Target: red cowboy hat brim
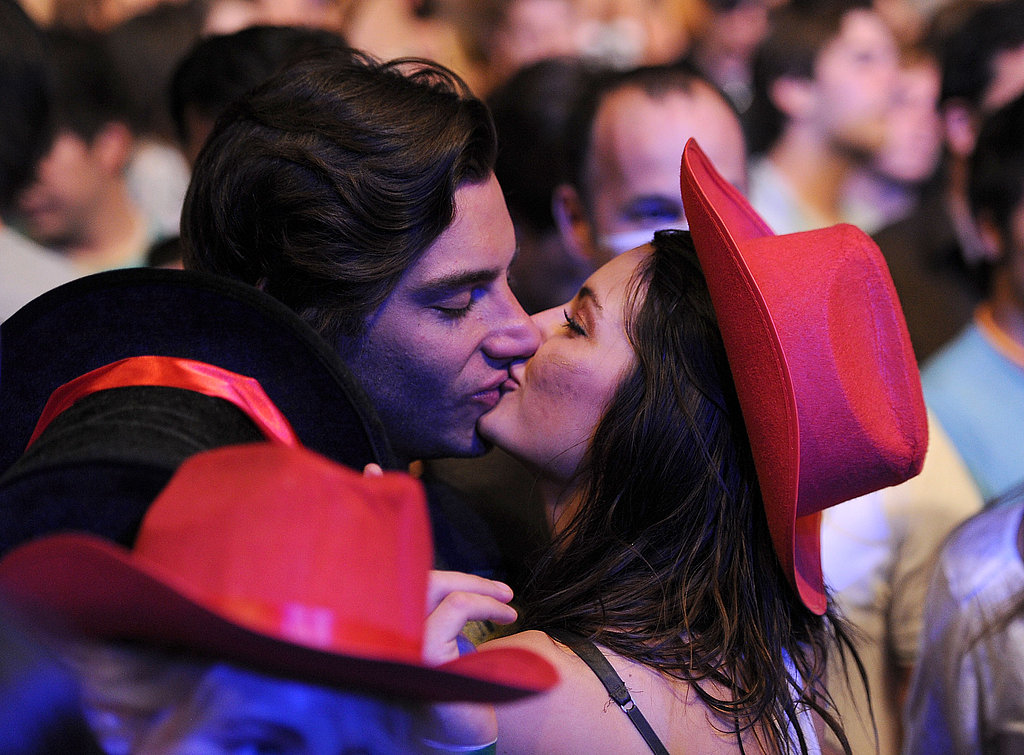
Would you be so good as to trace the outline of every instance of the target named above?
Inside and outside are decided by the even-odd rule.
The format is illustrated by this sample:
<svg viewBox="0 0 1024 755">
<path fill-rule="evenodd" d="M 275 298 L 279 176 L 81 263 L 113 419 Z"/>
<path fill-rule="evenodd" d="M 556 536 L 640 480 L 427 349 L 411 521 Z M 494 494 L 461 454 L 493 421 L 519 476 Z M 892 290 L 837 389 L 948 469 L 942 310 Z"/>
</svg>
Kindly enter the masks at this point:
<svg viewBox="0 0 1024 755">
<path fill-rule="evenodd" d="M 531 652 L 518 649 L 481 650 L 436 667 L 425 666 L 409 643 L 367 628 L 361 641 L 349 634 L 345 645 L 331 640 L 320 646 L 285 640 L 260 630 L 260 617 L 254 613 L 247 622 L 237 611 L 219 606 L 210 597 L 193 594 L 170 572 L 98 537 L 80 534 L 53 535 L 18 547 L 0 562 L 0 590 L 8 599 L 43 618 L 55 630 L 65 630 L 100 639 L 138 641 L 236 663 L 265 673 L 321 684 L 414 700 L 447 701 L 505 702 L 551 688 L 557 681 L 557 674 L 547 662 Z"/>
</svg>

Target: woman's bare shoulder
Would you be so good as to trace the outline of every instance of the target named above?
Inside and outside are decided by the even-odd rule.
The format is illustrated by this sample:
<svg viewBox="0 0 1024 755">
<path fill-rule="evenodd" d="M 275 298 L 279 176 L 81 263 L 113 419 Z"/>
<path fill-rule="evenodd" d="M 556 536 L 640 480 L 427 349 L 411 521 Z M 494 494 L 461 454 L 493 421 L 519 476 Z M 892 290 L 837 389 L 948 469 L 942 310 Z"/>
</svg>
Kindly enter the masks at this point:
<svg viewBox="0 0 1024 755">
<path fill-rule="evenodd" d="M 496 648 L 517 648 L 529 650 L 541 655 L 551 662 L 556 664 L 573 655 L 570 651 L 543 632 L 536 630 L 528 630 L 485 642 L 481 647 L 487 649 Z"/>
<path fill-rule="evenodd" d="M 557 670 L 560 680 L 556 686 L 547 692 L 515 702 L 496 706 L 499 728 L 498 753 L 578 753 L 587 736 L 592 711 L 600 711 L 608 700 L 600 683 L 578 659 L 572 652 L 541 631 L 527 631 L 484 643 L 483 648 L 519 648 L 533 651 L 548 660 Z"/>
<path fill-rule="evenodd" d="M 542 656 L 554 665 L 560 676 L 560 683 L 548 692 L 513 703 L 496 706 L 499 728 L 498 753 L 576 753 L 584 751 L 645 752 L 646 746 L 624 712 L 615 704 L 591 669 L 570 650 L 541 631 L 527 631 L 485 643 L 486 648 L 511 647 L 527 649 Z M 671 751 L 696 751 L 710 753 L 734 753 L 740 751 L 734 734 L 721 732 L 721 724 L 713 724 L 707 708 L 688 684 L 604 651 L 629 690 L 636 704 Z M 754 737 L 744 736 L 744 746 L 747 753 L 762 751 Z"/>
</svg>

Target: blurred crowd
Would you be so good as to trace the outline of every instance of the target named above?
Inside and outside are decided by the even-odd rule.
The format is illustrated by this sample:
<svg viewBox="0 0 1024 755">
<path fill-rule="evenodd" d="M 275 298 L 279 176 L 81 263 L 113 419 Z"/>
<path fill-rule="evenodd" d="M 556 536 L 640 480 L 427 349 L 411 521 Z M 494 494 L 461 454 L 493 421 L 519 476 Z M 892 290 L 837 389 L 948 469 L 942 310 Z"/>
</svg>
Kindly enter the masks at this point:
<svg viewBox="0 0 1024 755">
<path fill-rule="evenodd" d="M 193 167 L 208 135 L 233 101 L 306 53 L 323 48 L 357 49 L 381 60 L 412 56 L 436 61 L 455 72 L 491 109 L 498 138 L 496 173 L 514 226 L 517 249 L 509 284 L 528 314 L 569 301 L 590 273 L 620 254 L 650 241 L 655 230 L 689 227 L 679 193 L 680 154 L 691 137 L 776 234 L 795 234 L 847 222 L 871 235 L 889 267 L 922 378 L 931 439 L 921 476 L 826 510 L 821 533 L 823 569 L 837 605 L 856 630 L 852 637 L 871 696 L 837 672 L 832 688 L 853 753 L 1020 752 L 1024 744 L 1024 558 L 1024 158 L 1024 0 L 28 0 L 20 3 L 42 31 L 52 79 L 51 139 L 0 219 L 0 321 L 54 286 L 103 270 L 183 266 L 179 222 Z M 498 449 L 480 458 L 418 461 L 419 474 L 459 492 L 494 532 L 504 578 L 514 587 L 527 577 L 531 554 L 548 539 L 543 486 Z M 824 751 L 843 751 L 839 742 L 824 739 Z"/>
</svg>

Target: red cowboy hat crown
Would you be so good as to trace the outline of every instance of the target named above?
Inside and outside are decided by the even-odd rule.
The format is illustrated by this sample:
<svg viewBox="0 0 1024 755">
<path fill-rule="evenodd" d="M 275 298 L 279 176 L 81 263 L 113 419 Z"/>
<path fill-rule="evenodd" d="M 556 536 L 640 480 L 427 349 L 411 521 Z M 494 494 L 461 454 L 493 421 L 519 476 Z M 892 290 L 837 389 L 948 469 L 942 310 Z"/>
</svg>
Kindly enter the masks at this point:
<svg viewBox="0 0 1024 755">
<path fill-rule="evenodd" d="M 680 189 L 691 232 L 717 316 L 753 453 L 772 540 L 784 571 L 806 606 L 820 615 L 827 607 L 820 560 L 820 512 L 830 506 L 909 479 L 920 471 L 927 444 L 927 420 L 917 368 L 903 316 L 886 264 L 874 242 L 856 227 L 844 224 L 802 233 L 775 235 L 742 195 L 718 173 L 692 138 L 683 149 Z"/>
<path fill-rule="evenodd" d="M 306 449 L 268 443 L 225 447 L 197 454 L 184 463 L 148 511 L 132 551 L 87 533 L 50 535 L 18 547 L 0 561 L 0 590 L 12 601 L 81 634 L 106 640 L 134 640 L 231 661 L 268 673 L 408 699 L 502 701 L 550 688 L 557 679 L 554 669 L 536 654 L 517 649 L 479 651 L 436 667 L 424 666 L 422 654 L 428 575 L 433 559 L 429 523 L 422 486 L 407 474 L 388 472 L 381 478 L 367 478 Z"/>
</svg>

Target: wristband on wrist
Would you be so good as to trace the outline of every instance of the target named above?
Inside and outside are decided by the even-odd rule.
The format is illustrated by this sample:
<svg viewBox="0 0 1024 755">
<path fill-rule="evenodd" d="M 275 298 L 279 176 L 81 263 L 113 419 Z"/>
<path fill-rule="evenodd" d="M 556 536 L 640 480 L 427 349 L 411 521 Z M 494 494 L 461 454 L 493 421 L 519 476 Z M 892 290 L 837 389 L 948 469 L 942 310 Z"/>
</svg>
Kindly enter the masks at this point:
<svg viewBox="0 0 1024 755">
<path fill-rule="evenodd" d="M 446 744 L 434 741 L 423 737 L 421 741 L 425 748 L 424 752 L 433 755 L 442 755 L 448 753 L 457 753 L 487 755 L 494 755 L 496 752 L 496 745 L 497 739 L 491 742 L 480 745 L 464 745 Z"/>
</svg>

